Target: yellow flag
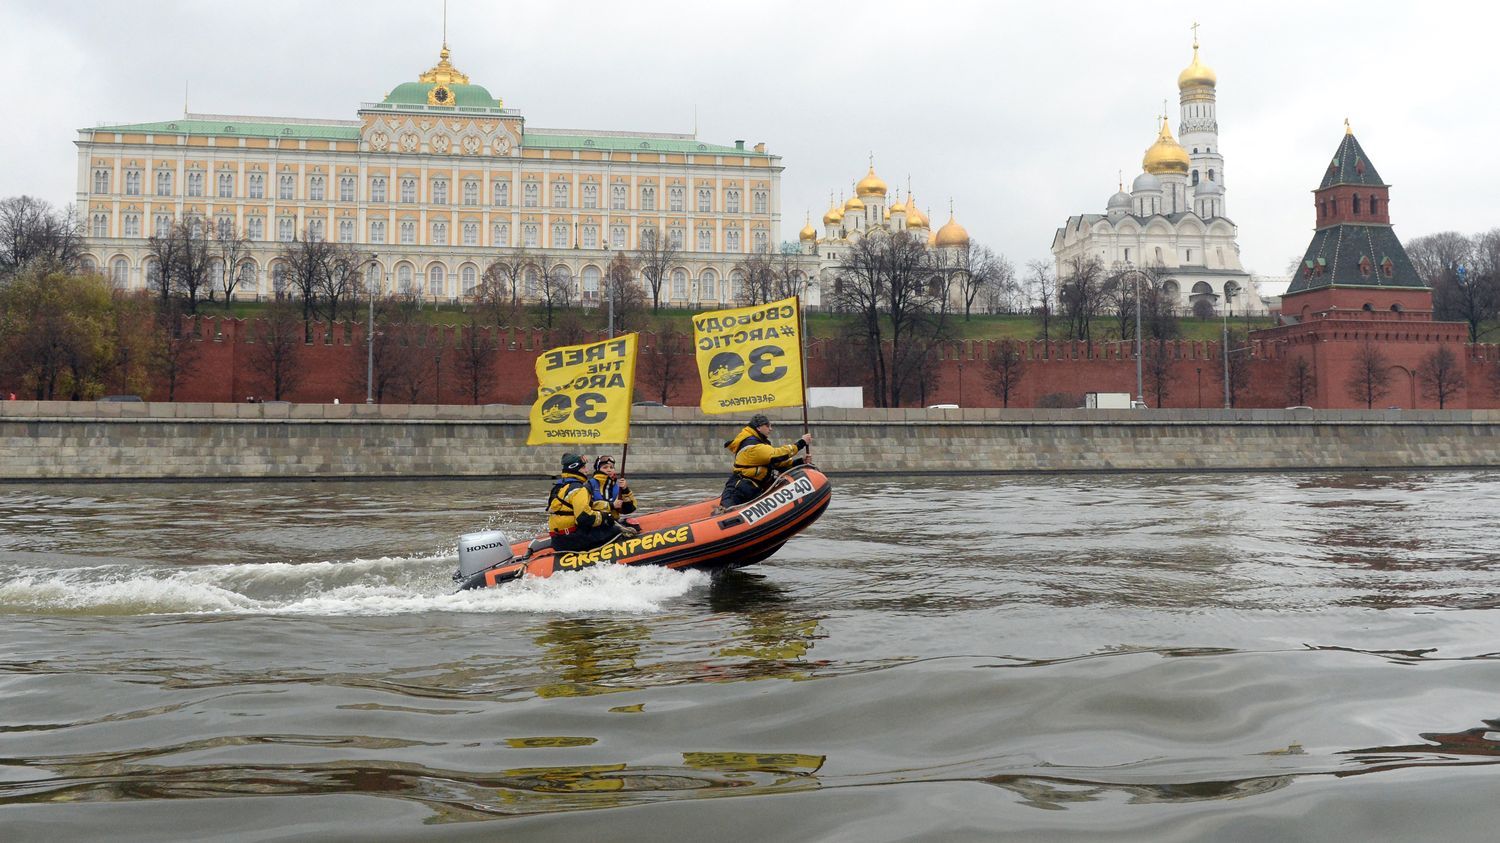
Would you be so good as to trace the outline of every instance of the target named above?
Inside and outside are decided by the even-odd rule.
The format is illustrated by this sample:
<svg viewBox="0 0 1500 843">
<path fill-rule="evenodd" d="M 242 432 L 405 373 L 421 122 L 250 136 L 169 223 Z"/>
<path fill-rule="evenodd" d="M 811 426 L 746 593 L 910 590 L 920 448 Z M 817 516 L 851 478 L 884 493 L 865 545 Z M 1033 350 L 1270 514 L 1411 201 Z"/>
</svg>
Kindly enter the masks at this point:
<svg viewBox="0 0 1500 843">
<path fill-rule="evenodd" d="M 701 410 L 706 413 L 719 414 L 774 407 L 801 406 L 804 402 L 798 299 L 793 297 L 776 302 L 743 308 L 706 312 L 693 317 L 696 356 L 702 388 Z"/>
<path fill-rule="evenodd" d="M 528 445 L 587 443 L 627 443 L 634 386 L 637 334 L 629 334 L 596 343 L 562 347 L 546 351 L 537 358 L 538 396 L 531 410 Z"/>
</svg>

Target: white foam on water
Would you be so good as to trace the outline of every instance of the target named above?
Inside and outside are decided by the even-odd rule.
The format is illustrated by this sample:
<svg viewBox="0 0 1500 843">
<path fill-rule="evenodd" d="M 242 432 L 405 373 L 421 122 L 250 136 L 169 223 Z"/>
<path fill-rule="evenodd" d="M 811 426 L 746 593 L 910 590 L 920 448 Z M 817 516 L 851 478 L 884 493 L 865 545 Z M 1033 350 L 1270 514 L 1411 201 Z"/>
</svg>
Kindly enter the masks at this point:
<svg viewBox="0 0 1500 843">
<path fill-rule="evenodd" d="M 316 616 L 387 615 L 434 612 L 497 613 L 564 613 L 584 611 L 646 613 L 660 611 L 663 604 L 709 582 L 707 574 L 646 567 L 607 565 L 545 579 L 523 578 L 495 588 L 457 592 L 449 577 L 457 559 L 453 554 L 413 558 L 384 558 L 343 562 L 230 564 L 183 568 L 104 566 L 63 570 L 0 571 L 0 612 L 105 615 L 171 614 L 240 614 Z"/>
</svg>

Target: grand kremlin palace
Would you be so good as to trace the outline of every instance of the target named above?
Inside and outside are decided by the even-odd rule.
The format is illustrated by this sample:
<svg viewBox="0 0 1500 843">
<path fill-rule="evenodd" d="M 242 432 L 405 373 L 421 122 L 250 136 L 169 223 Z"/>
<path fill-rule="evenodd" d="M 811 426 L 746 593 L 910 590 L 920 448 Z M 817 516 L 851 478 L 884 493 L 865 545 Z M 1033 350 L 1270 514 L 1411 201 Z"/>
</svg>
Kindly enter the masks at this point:
<svg viewBox="0 0 1500 843">
<path fill-rule="evenodd" d="M 453 65 L 445 44 L 437 64 L 414 81 L 398 85 L 379 103 L 362 105 L 353 121 L 186 115 L 182 120 L 98 127 L 79 131 L 78 207 L 85 216 L 88 259 L 122 288 L 144 288 L 150 274 L 148 238 L 179 220 L 197 217 L 250 239 L 250 256 L 241 265 L 244 295 L 266 295 L 277 289 L 281 243 L 303 236 L 358 244 L 379 262 L 367 271 L 386 290 L 445 300 L 469 295 L 491 261 L 513 250 L 543 251 L 573 274 L 583 301 L 596 300 L 612 251 L 639 249 L 645 231 L 659 232 L 680 251 L 663 287 L 663 299 L 674 306 L 705 306 L 734 301 L 733 267 L 752 250 L 774 250 L 779 242 L 781 159 L 756 146 L 702 144 L 693 135 L 528 129 L 520 112 L 509 108 Z M 526 293 L 539 293 L 534 275 Z"/>
</svg>

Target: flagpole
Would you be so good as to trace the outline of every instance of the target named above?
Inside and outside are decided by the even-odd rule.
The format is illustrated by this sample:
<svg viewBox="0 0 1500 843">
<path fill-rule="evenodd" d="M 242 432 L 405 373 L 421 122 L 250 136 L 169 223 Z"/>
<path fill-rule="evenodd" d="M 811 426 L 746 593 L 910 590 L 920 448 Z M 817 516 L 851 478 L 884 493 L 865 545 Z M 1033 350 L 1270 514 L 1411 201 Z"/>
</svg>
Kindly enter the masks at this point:
<svg viewBox="0 0 1500 843">
<path fill-rule="evenodd" d="M 802 389 L 803 393 L 802 411 L 804 434 L 810 433 L 810 429 L 808 409 L 808 387 L 806 363 L 806 326 L 805 315 L 801 309 L 800 295 L 794 295 L 794 301 L 797 311 L 799 322 L 799 364 L 801 372 Z M 810 462 L 812 445 L 809 441 L 806 448 L 806 459 Z"/>
</svg>

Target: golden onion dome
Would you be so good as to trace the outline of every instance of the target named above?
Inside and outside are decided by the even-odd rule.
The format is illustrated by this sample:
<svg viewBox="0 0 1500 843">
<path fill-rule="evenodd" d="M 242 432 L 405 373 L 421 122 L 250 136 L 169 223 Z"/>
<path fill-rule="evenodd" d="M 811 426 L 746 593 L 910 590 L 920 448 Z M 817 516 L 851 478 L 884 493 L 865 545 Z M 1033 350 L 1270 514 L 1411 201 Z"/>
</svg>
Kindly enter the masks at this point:
<svg viewBox="0 0 1500 843">
<path fill-rule="evenodd" d="M 809 220 L 799 233 L 799 240 L 804 242 L 816 240 L 817 234 L 816 230 L 811 224 Z"/>
<path fill-rule="evenodd" d="M 1178 83 L 1180 90 L 1192 87 L 1205 87 L 1212 88 L 1216 86 L 1216 75 L 1212 69 L 1201 63 L 1198 53 L 1198 45 L 1195 39 L 1193 50 L 1193 58 L 1191 64 L 1179 74 Z"/>
<path fill-rule="evenodd" d="M 906 208 L 907 224 L 907 228 L 924 228 L 929 227 L 930 223 L 926 215 L 924 215 L 913 199 L 909 197 Z"/>
<path fill-rule="evenodd" d="M 1190 159 L 1185 149 L 1172 137 L 1167 119 L 1163 117 L 1160 133 L 1157 140 L 1148 149 L 1143 158 L 1143 170 L 1156 176 L 1164 173 L 1185 174 L 1190 170 Z"/>
<path fill-rule="evenodd" d="M 969 236 L 966 230 L 958 224 L 950 211 L 950 220 L 946 223 L 935 233 L 933 242 L 939 247 L 964 246 L 969 243 Z"/>
<path fill-rule="evenodd" d="M 847 213 L 854 210 L 863 210 L 866 206 L 856 195 L 848 200 L 843 207 L 843 211 Z"/>
<path fill-rule="evenodd" d="M 893 213 L 898 214 L 902 214 L 906 213 L 906 205 L 898 198 L 894 203 L 887 207 L 887 216 Z"/>
<path fill-rule="evenodd" d="M 856 184 L 856 194 L 861 197 L 874 195 L 884 197 L 887 192 L 887 184 L 875 174 L 872 163 L 866 176 Z"/>
<path fill-rule="evenodd" d="M 830 206 L 821 219 L 826 227 L 838 224 L 841 220 L 843 215 L 839 205 L 833 203 L 833 198 L 830 194 Z"/>
</svg>

